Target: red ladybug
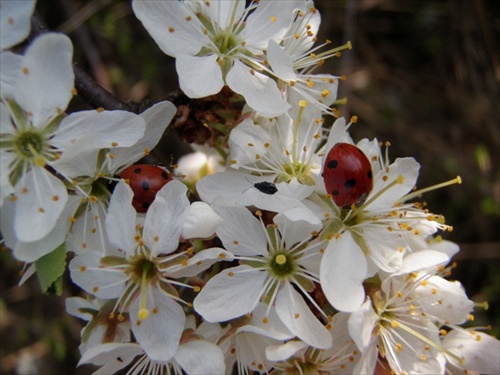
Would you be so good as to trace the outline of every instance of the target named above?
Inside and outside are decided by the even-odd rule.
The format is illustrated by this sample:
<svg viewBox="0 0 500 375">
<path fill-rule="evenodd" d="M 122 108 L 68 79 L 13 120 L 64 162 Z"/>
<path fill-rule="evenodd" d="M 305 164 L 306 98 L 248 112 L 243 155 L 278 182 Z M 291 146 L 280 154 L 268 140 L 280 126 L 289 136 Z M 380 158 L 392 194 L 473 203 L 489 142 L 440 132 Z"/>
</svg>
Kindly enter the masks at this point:
<svg viewBox="0 0 500 375">
<path fill-rule="evenodd" d="M 373 184 L 373 179 L 371 166 L 370 162 L 366 156 L 360 149 L 353 145 L 346 143 L 337 143 L 329 152 L 325 160 L 322 174 L 327 192 L 332 195 L 332 198 L 337 205 L 341 207 L 349 207 L 363 198 L 372 190 Z"/>
<path fill-rule="evenodd" d="M 120 177 L 128 181 L 129 185 L 134 193 L 132 204 L 136 211 L 141 213 L 146 212 L 149 207 L 154 200 L 157 192 L 167 183 L 172 180 L 172 176 L 163 169 L 157 166 L 144 164 L 140 164 L 136 165 L 132 165 L 121 172 Z"/>
</svg>

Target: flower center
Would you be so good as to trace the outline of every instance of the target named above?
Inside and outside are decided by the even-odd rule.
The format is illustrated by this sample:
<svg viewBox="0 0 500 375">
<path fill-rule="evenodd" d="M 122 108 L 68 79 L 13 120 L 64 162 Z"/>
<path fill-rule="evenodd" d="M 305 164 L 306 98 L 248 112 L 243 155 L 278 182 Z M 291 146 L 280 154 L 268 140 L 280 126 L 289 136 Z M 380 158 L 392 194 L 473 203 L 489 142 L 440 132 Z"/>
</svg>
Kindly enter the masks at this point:
<svg viewBox="0 0 500 375">
<path fill-rule="evenodd" d="M 154 262 L 141 256 L 131 261 L 131 272 L 135 278 L 136 282 L 142 283 L 143 279 L 146 279 L 146 281 L 151 281 L 155 279 L 156 271 L 156 266 Z"/>
<path fill-rule="evenodd" d="M 14 140 L 15 148 L 19 156 L 25 159 L 35 160 L 35 163 L 38 164 L 38 159 L 44 160 L 42 155 L 44 152 L 46 147 L 46 143 L 43 136 L 37 132 L 33 130 L 27 130 L 29 131 L 20 132 Z"/>
<path fill-rule="evenodd" d="M 305 163 L 302 163 L 299 161 L 292 163 L 287 163 L 282 166 L 285 172 L 278 177 L 278 182 L 287 182 L 291 181 L 291 179 L 295 177 L 299 182 L 305 185 L 311 186 L 315 184 L 315 181 L 311 174 L 311 166 Z"/>
<path fill-rule="evenodd" d="M 110 197 L 111 197 L 111 193 L 108 187 L 110 185 L 110 181 L 107 179 L 103 178 L 99 178 L 92 182 L 91 186 L 90 195 L 95 197 L 100 201 L 105 202 L 109 201 Z"/>
<path fill-rule="evenodd" d="M 213 41 L 218 50 L 220 55 L 228 56 L 236 50 L 237 50 L 240 45 L 239 41 L 234 34 L 230 33 L 224 31 L 219 33 L 214 36 Z"/>
<path fill-rule="evenodd" d="M 278 277 L 282 278 L 286 278 L 295 273 L 296 267 L 295 263 L 293 259 L 290 254 L 284 253 L 277 253 L 271 258 L 269 266 L 271 273 Z"/>
</svg>

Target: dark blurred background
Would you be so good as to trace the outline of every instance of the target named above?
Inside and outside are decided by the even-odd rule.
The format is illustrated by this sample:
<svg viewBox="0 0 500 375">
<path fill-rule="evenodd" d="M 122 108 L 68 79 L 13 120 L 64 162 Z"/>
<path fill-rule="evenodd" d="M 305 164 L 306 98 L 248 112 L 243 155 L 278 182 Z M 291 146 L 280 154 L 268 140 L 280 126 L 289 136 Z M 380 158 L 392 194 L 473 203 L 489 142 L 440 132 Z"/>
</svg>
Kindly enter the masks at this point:
<svg viewBox="0 0 500 375">
<path fill-rule="evenodd" d="M 334 47 L 350 39 L 354 48 L 324 65 L 322 72 L 348 76 L 341 84 L 339 96 L 348 98 L 348 104 L 338 108 L 343 116 L 358 115 L 359 121 L 350 129 L 355 141 L 365 137 L 391 142 L 390 157 L 413 156 L 422 164 L 418 187 L 427 187 L 461 175 L 464 183 L 427 193 L 424 198 L 432 212 L 444 215 L 455 230 L 442 236 L 461 245 L 461 251 L 456 259 L 458 265 L 452 276 L 463 284 L 470 298 L 477 302 L 488 301 L 490 309 L 476 308 L 474 326 L 492 325 L 491 335 L 500 336 L 500 115 L 500 68 L 498 51 L 500 32 L 500 1 L 490 0 L 317 0 L 315 4 L 322 16 L 318 43 L 330 38 Z M 140 101 L 147 97 L 157 100 L 164 98 L 177 88 L 174 60 L 163 54 L 132 13 L 129 0 L 38 0 L 37 10 L 52 30 L 68 33 L 75 46 L 75 60 L 104 87 L 124 101 Z M 36 278 L 18 288 L 20 266 L 8 252 L 2 252 L 0 279 L 0 374 L 91 374 L 89 367 L 74 370 L 79 358 L 78 346 L 83 323 L 65 314 L 63 298 L 40 293 Z M 178 156 L 175 140 L 166 140 L 161 151 L 167 165 Z M 77 294 L 79 290 L 67 281 L 63 297 Z M 75 98 L 74 108 L 86 108 L 83 100 Z"/>
</svg>

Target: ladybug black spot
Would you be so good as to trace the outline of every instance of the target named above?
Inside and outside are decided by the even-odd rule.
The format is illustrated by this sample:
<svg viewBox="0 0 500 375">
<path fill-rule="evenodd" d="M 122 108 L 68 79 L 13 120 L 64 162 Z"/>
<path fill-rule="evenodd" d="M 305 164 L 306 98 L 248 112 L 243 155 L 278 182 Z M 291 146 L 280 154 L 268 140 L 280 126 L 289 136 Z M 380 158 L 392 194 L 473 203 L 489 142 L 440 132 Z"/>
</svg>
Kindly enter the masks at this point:
<svg viewBox="0 0 500 375">
<path fill-rule="evenodd" d="M 139 174 L 143 171 L 142 170 L 141 168 L 138 168 L 134 169 L 134 171 L 135 174 Z"/>
<path fill-rule="evenodd" d="M 161 175 L 163 179 L 167 180 L 169 177 L 167 173 L 168 172 L 162 172 Z"/>
<path fill-rule="evenodd" d="M 372 172 L 370 169 L 367 174 L 368 179 L 370 179 L 371 180 L 373 176 L 372 177 Z"/>
<path fill-rule="evenodd" d="M 149 208 L 150 204 L 150 202 L 143 202 L 142 204 L 142 208 L 145 210 L 147 210 Z"/>
<path fill-rule="evenodd" d="M 333 196 L 336 196 L 340 193 L 336 190 L 333 190 L 332 193 Z"/>
<path fill-rule="evenodd" d="M 278 190 L 275 184 L 270 182 L 265 181 L 263 182 L 259 182 L 254 184 L 254 187 L 261 192 L 265 194 L 271 195 L 276 193 Z"/>
<path fill-rule="evenodd" d="M 147 181 L 143 181 L 141 187 L 142 185 L 142 189 L 145 191 L 148 191 L 150 187 L 149 186 L 149 182 Z"/>
<path fill-rule="evenodd" d="M 345 181 L 344 186 L 347 188 L 352 188 L 356 185 L 356 181 L 353 177 L 352 179 L 349 179 Z"/>
<path fill-rule="evenodd" d="M 336 168 L 338 164 L 338 160 L 334 159 L 332 160 L 327 163 L 327 167 L 330 169 L 332 169 Z"/>
</svg>

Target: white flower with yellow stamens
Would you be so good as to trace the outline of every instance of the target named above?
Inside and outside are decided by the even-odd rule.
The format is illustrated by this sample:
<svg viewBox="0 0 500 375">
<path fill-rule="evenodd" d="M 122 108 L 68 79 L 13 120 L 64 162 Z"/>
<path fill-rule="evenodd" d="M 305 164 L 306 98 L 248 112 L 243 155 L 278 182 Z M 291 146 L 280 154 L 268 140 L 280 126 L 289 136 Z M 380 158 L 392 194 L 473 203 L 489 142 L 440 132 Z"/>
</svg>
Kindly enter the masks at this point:
<svg viewBox="0 0 500 375">
<path fill-rule="evenodd" d="M 304 1 L 293 1 L 279 2 L 266 0 L 254 1 L 245 9 L 245 1 L 168 1 L 158 2 L 134 0 L 132 4 L 134 12 L 157 43 L 163 52 L 176 58 L 176 67 L 179 78 L 180 87 L 186 95 L 192 98 L 198 98 L 216 94 L 226 85 L 235 92 L 242 95 L 250 107 L 269 116 L 276 116 L 285 112 L 290 106 L 284 99 L 264 62 L 264 51 L 269 40 L 281 41 L 296 14 L 295 10 L 301 7 Z"/>
<path fill-rule="evenodd" d="M 188 232 L 193 236 L 201 237 L 207 234 L 206 226 L 214 228 L 218 223 L 217 215 L 212 216 L 212 222 L 205 221 L 196 231 L 192 224 L 198 221 L 188 218 L 192 214 L 186 194 L 187 188 L 179 181 L 171 181 L 160 190 L 145 216 L 143 226 L 137 221 L 137 213 L 132 205 L 133 190 L 122 180 L 116 187 L 111 200 L 106 222 L 106 229 L 110 244 L 117 250 L 107 252 L 108 256 L 102 257 L 96 252 L 88 252 L 77 256 L 70 264 L 71 275 L 74 282 L 90 293 L 101 299 L 118 299 L 113 313 L 119 314 L 128 311 L 135 336 L 150 358 L 154 360 L 165 360 L 172 357 L 177 349 L 185 320 L 184 312 L 179 302 L 183 303 L 174 286 L 190 287 L 175 279 L 194 276 L 214 263 L 221 260 L 231 260 L 232 254 L 222 249 L 214 248 L 204 250 L 189 258 L 187 251 L 173 253 L 178 247 L 182 232 Z M 193 213 L 198 214 L 198 209 L 194 209 Z"/>
<path fill-rule="evenodd" d="M 284 212 L 294 208 L 301 208 L 308 211 L 302 202 L 316 190 L 325 191 L 320 174 L 325 153 L 321 116 L 319 110 L 303 113 L 308 104 L 304 101 L 291 115 L 286 114 L 274 119 L 257 116 L 253 119 L 246 119 L 232 130 L 229 140 L 229 170 L 204 177 L 197 184 L 197 189 L 202 199 L 207 202 L 212 202 L 220 196 L 229 204 L 235 204 L 249 206 L 253 205 L 261 209 L 277 212 Z M 342 117 L 334 123 L 329 133 L 326 145 L 348 141 L 347 126 Z M 259 190 L 254 184 L 263 182 L 275 184 L 277 191 L 271 194 Z M 314 215 L 310 214 L 312 220 L 318 221 Z"/>
<path fill-rule="evenodd" d="M 419 164 L 412 158 L 399 158 L 391 165 L 378 153 L 374 152 L 373 145 L 376 141 L 370 142 L 361 142 L 357 145 L 371 158 L 374 177 L 373 188 L 364 201 L 357 206 L 346 208 L 338 207 L 329 196 L 314 196 L 310 198 L 311 203 L 310 207 L 324 222 L 324 228 L 321 237 L 330 241 L 321 261 L 321 284 L 326 296 L 333 307 L 341 311 L 354 311 L 365 301 L 365 292 L 362 285 L 364 280 L 378 272 L 394 273 L 400 269 L 403 258 L 408 252 L 417 251 L 430 248 L 427 239 L 439 229 L 449 230 L 442 217 L 430 213 L 417 203 L 404 203 L 419 192 L 412 192 L 418 178 Z M 458 183 L 459 178 L 444 184 Z"/>
<path fill-rule="evenodd" d="M 65 206 L 68 199 L 67 187 L 52 171 L 64 175 L 64 170 L 57 170 L 56 164 L 62 153 L 80 151 L 79 165 L 80 169 L 93 162 L 92 158 L 85 158 L 90 152 L 118 144 L 127 147 L 135 143 L 144 133 L 144 120 L 134 114 L 123 111 L 87 111 L 75 113 L 65 117 L 63 113 L 74 93 L 74 75 L 72 69 L 72 46 L 69 38 L 63 35 L 51 33 L 41 36 L 32 43 L 24 56 L 16 59 L 16 69 L 1 72 L 3 82 L 6 75 L 16 71 L 16 75 L 8 77 L 12 84 L 6 91 L 2 90 L 0 108 L 0 171 L 1 201 L 7 198 L 15 202 L 14 220 L 14 229 L 19 240 L 23 242 L 34 242 L 40 240 L 53 230 L 59 217 Z M 119 126 L 121 132 L 113 132 Z M 108 133 L 102 134 L 103 129 L 107 129 Z"/>
<path fill-rule="evenodd" d="M 338 47 L 320 52 L 324 47 L 328 48 L 331 42 L 327 40 L 324 44 L 313 47 L 317 40 L 316 36 L 321 20 L 320 15 L 312 1 L 307 1 L 302 8 L 298 11 L 297 16 L 281 43 L 271 40 L 269 42 L 266 55 L 274 76 L 279 79 L 278 85 L 284 90 L 285 98 L 294 106 L 302 100 L 306 100 L 314 108 L 320 108 L 323 113 L 334 114 L 331 104 L 336 103 L 339 80 L 345 78 L 328 74 L 314 74 L 315 69 L 324 64 L 326 59 L 340 56 L 342 50 L 353 48 L 350 42 Z"/>
<path fill-rule="evenodd" d="M 385 279 L 376 287 L 375 280 L 370 289 L 370 295 L 360 308 L 351 314 L 349 321 L 349 332 L 362 354 L 362 360 L 355 372 L 372 373 L 379 354 L 386 359 L 392 370 L 396 373 L 417 374 L 421 373 L 444 374 L 444 364 L 439 357 L 443 355 L 450 356 L 457 360 L 461 358 L 441 345 L 440 336 L 443 325 L 451 326 L 462 323 L 467 320 L 474 303 L 468 299 L 459 282 L 450 282 L 442 278 L 448 271 L 443 267 L 449 260 L 448 256 L 441 251 L 425 250 L 405 257 L 400 272 Z"/>
<path fill-rule="evenodd" d="M 81 205 L 75 218 L 67 244 L 68 250 L 77 253 L 91 249 L 102 251 L 107 248 L 107 236 L 104 227 L 111 191 L 111 183 L 117 179 L 117 175 L 125 168 L 147 155 L 156 146 L 175 113 L 175 106 L 167 100 L 156 104 L 136 117 L 145 121 L 145 131 L 141 138 L 135 129 L 131 129 L 129 124 L 112 121 L 112 118 L 119 118 L 120 113 L 104 112 L 108 122 L 99 124 L 100 130 L 95 130 L 101 139 L 115 140 L 108 148 L 89 148 L 85 139 L 73 143 L 71 148 L 62 154 L 60 158 L 51 165 L 71 183 L 71 190 L 81 198 Z M 118 141 L 120 133 L 134 135 L 136 142 L 132 144 Z"/>
<path fill-rule="evenodd" d="M 261 218 L 257 219 L 244 207 L 240 206 L 232 207 L 215 205 L 214 210 L 224 219 L 216 232 L 227 250 L 234 254 L 234 258 L 240 261 L 241 265 L 226 269 L 211 278 L 194 301 L 194 309 L 208 322 L 220 322 L 237 318 L 254 311 L 260 301 L 266 303 L 268 310 L 274 309 L 281 322 L 295 335 L 312 346 L 319 348 L 327 348 L 331 346 L 331 336 L 323 324 L 314 314 L 306 302 L 310 302 L 325 319 L 325 314 L 309 294 L 319 280 L 317 265 L 324 242 L 314 240 L 314 236 L 321 227 L 304 220 L 291 221 L 281 214 L 274 217 L 274 224 L 266 227 Z"/>
</svg>

